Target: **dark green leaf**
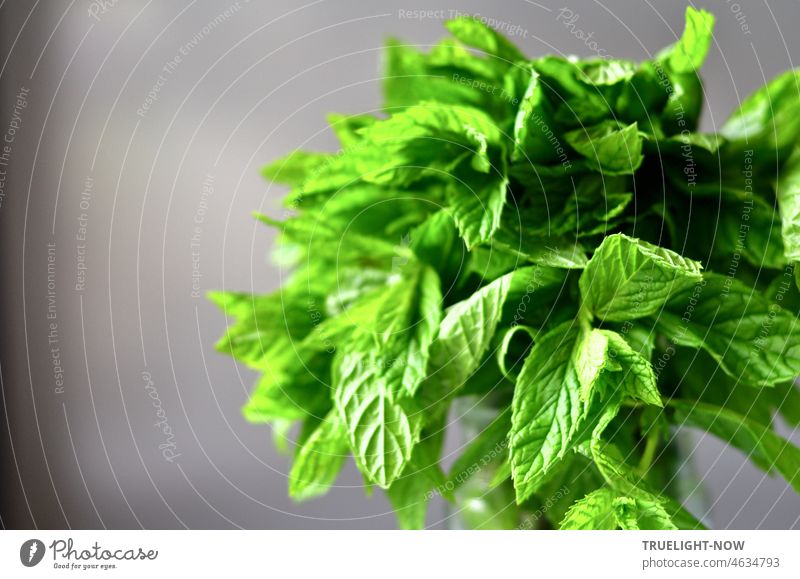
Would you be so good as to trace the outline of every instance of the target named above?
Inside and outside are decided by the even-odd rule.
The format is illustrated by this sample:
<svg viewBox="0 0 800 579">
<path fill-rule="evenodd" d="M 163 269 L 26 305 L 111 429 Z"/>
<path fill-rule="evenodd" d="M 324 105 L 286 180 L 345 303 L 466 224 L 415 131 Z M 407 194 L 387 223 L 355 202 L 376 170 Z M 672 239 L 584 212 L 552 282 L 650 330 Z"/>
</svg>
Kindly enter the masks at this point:
<svg viewBox="0 0 800 579">
<path fill-rule="evenodd" d="M 703 283 L 674 295 L 658 317 L 659 327 L 677 344 L 706 350 L 727 374 L 752 386 L 769 386 L 791 380 L 800 374 L 800 327 L 795 316 L 735 279 L 715 274 L 705 274 Z"/>
</svg>

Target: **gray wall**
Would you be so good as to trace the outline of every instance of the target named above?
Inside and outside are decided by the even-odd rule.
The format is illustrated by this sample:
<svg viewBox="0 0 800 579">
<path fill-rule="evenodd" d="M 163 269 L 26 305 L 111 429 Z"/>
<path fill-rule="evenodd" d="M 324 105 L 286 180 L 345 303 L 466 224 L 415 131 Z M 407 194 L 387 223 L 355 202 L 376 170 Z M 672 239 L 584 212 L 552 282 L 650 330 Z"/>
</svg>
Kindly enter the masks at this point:
<svg viewBox="0 0 800 579">
<path fill-rule="evenodd" d="M 441 18 L 415 19 L 406 15 L 418 8 L 476 12 L 515 27 L 514 39 L 532 56 L 554 51 L 589 56 L 595 51 L 640 60 L 674 40 L 682 28 L 684 2 L 558 0 L 483 2 L 316 1 L 222 2 L 118 0 L 104 11 L 87 0 L 51 1 L 6 0 L 0 3 L 3 96 L 0 132 L 15 129 L 0 215 L 2 307 L 2 398 L 8 422 L 3 450 L 4 527 L 391 528 L 396 524 L 381 493 L 366 500 L 352 464 L 329 496 L 300 506 L 286 498 L 287 458 L 274 452 L 267 427 L 245 424 L 239 412 L 255 376 L 211 348 L 226 322 L 192 287 L 271 290 L 280 284 L 278 272 L 267 260 L 272 234 L 249 217 L 251 211 L 276 212 L 283 191 L 260 180 L 258 167 L 296 147 L 333 148 L 323 117 L 329 111 L 356 113 L 379 107 L 379 49 L 388 34 L 426 45 L 443 36 Z M 714 1 L 701 2 L 718 15 L 717 40 L 705 69 L 710 107 L 704 120 L 708 129 L 719 123 L 744 95 L 800 58 L 800 4 L 789 1 L 767 3 Z M 781 480 L 764 477 L 735 452 L 696 434 L 695 458 L 712 497 L 716 526 L 736 528 L 797 528 L 800 502 Z M 563 6 L 579 16 L 574 26 L 594 35 L 596 48 L 577 38 L 556 18 Z M 440 526 L 444 507 L 436 504 L 430 521 Z M 15 105 L 23 87 L 25 107 Z M 148 92 L 158 92 L 146 111 Z"/>
</svg>

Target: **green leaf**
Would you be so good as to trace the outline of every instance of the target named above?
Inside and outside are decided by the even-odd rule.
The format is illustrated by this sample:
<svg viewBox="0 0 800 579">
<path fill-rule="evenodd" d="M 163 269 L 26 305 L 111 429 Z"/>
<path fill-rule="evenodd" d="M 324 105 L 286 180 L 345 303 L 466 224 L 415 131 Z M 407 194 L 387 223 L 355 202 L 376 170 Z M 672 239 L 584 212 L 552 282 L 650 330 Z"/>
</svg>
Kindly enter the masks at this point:
<svg viewBox="0 0 800 579">
<path fill-rule="evenodd" d="M 622 234 L 616 234 L 605 238 L 584 270 L 580 279 L 581 295 L 585 306 L 596 316 L 605 321 L 622 321 L 635 319 L 654 314 L 663 308 L 664 301 L 672 294 L 693 286 L 702 279 L 700 264 L 671 251 Z"/>
<path fill-rule="evenodd" d="M 383 145 L 392 150 L 402 147 L 421 139 L 432 140 L 450 138 L 451 142 L 442 142 L 442 146 L 454 143 L 473 146 L 473 150 L 480 149 L 483 143 L 499 146 L 503 139 L 503 134 L 495 121 L 488 115 L 479 109 L 459 106 L 444 106 L 435 102 L 418 104 L 398 113 L 385 120 L 376 122 L 360 130 L 365 140 L 378 145 Z"/>
<path fill-rule="evenodd" d="M 445 104 L 480 105 L 485 95 L 467 86 L 451 81 L 453 73 L 443 69 L 438 69 L 429 62 L 429 57 L 417 50 L 414 46 L 405 44 L 395 39 L 390 39 L 387 43 L 384 55 L 384 71 L 382 83 L 386 109 L 391 112 L 426 101 L 434 100 Z"/>
<path fill-rule="evenodd" d="M 733 255 L 740 254 L 750 263 L 758 268 L 767 268 L 782 269 L 787 263 L 781 229 L 781 220 L 772 200 L 768 202 L 758 197 L 724 189 L 721 194 L 726 198 L 719 201 L 714 199 L 706 211 L 698 211 L 698 221 L 708 218 L 717 221 L 716 231 L 707 234 L 716 238 L 715 252 L 721 255 Z"/>
<path fill-rule="evenodd" d="M 556 123 L 549 123 L 541 129 L 554 134 L 548 134 L 549 139 L 554 146 L 561 141 L 561 135 L 556 134 L 556 129 L 582 127 L 592 125 L 612 116 L 610 102 L 604 95 L 602 89 L 587 84 L 581 65 L 573 59 L 551 56 L 546 56 L 531 63 L 541 79 L 541 85 L 549 103 L 553 107 L 552 120 Z"/>
<path fill-rule="evenodd" d="M 463 106 L 445 106 L 436 102 L 423 102 L 396 113 L 386 120 L 376 121 L 357 130 L 361 137 L 355 144 L 336 155 L 332 155 L 317 167 L 304 181 L 300 195 L 304 196 L 335 192 L 363 181 L 379 185 L 397 187 L 407 186 L 427 178 L 441 178 L 467 157 L 479 172 L 488 172 L 492 164 L 490 157 L 502 143 L 502 133 L 493 119 L 480 109 Z"/>
<path fill-rule="evenodd" d="M 585 412 L 584 404 L 580 401 L 580 383 L 573 360 L 573 354 L 580 332 L 574 322 L 567 322 L 558 326 L 537 340 L 518 377 L 512 405 L 512 425 L 510 433 L 510 450 L 513 480 L 517 495 L 517 502 L 521 503 L 531 496 L 551 467 L 573 446 L 581 419 Z"/>
<path fill-rule="evenodd" d="M 422 416 L 410 398 L 399 396 L 395 386 L 387 383 L 383 375 L 383 365 L 375 355 L 358 351 L 359 344 L 352 344 L 352 351 L 341 356 L 334 372 L 334 403 L 347 430 L 350 447 L 362 473 L 372 482 L 387 489 L 400 475 L 410 459 L 414 446 L 418 442 L 422 423 Z"/>
<path fill-rule="evenodd" d="M 439 327 L 439 333 L 432 347 L 431 360 L 431 372 L 447 395 L 452 395 L 465 384 L 467 380 L 480 365 L 490 345 L 501 317 L 503 307 L 514 277 L 525 276 L 525 270 L 519 270 L 499 278 L 476 292 L 467 299 L 455 304 L 448 309 Z"/>
<path fill-rule="evenodd" d="M 605 174 L 612 175 L 619 175 L 632 174 L 639 168 L 644 158 L 642 154 L 643 140 L 639 133 L 637 122 L 624 127 L 616 121 L 608 120 L 596 125 L 573 130 L 564 135 L 565 140 L 573 149 L 586 158 L 595 169 Z"/>
<path fill-rule="evenodd" d="M 586 402 L 590 401 L 596 390 L 598 390 L 601 379 L 607 368 L 613 371 L 620 371 L 620 367 L 609 355 L 609 338 L 607 334 L 600 330 L 593 329 L 582 333 L 574 358 L 574 363 L 580 385 L 581 399 Z"/>
<path fill-rule="evenodd" d="M 757 387 L 770 386 L 792 380 L 800 374 L 800 327 L 795 316 L 735 279 L 717 274 L 705 274 L 703 282 L 694 287 L 675 294 L 657 318 L 659 328 L 676 344 L 706 350 L 726 373 L 738 381 Z"/>
<path fill-rule="evenodd" d="M 507 329 L 502 335 L 495 353 L 498 367 L 505 377 L 511 379 L 515 380 L 518 373 L 517 367 L 521 365 L 530 347 L 537 336 L 538 332 L 535 328 L 523 325 L 516 325 Z M 507 358 L 513 354 L 512 362 L 509 366 Z M 521 339 L 514 339 L 520 333 Z"/>
<path fill-rule="evenodd" d="M 385 488 L 399 476 L 408 460 L 419 433 L 422 417 L 414 411 L 414 404 L 408 397 L 414 394 L 425 377 L 430 346 L 436 334 L 441 313 L 441 295 L 437 276 L 428 266 L 411 263 L 407 270 L 409 276 L 363 300 L 343 314 L 348 323 L 358 328 L 355 337 L 347 344 L 347 349 L 339 358 L 334 371 L 334 402 L 348 431 L 353 452 L 367 478 Z"/>
<path fill-rule="evenodd" d="M 654 496 L 641 493 L 635 497 L 618 497 L 613 501 L 613 505 L 615 517 L 621 529 L 626 530 L 676 530 L 677 528 L 667 510 L 663 501 Z"/>
<path fill-rule="evenodd" d="M 257 383 L 242 411 L 244 416 L 248 421 L 257 423 L 274 421 L 276 419 L 295 420 L 325 413 L 330 406 L 329 388 L 325 382 L 329 361 L 326 357 L 311 360 L 317 368 L 305 368 L 301 366 L 287 371 L 265 371 Z"/>
<path fill-rule="evenodd" d="M 672 399 L 668 405 L 675 410 L 674 420 L 676 424 L 692 426 L 706 430 L 724 440 L 741 451 L 757 464 L 768 470 L 775 469 L 793 487 L 796 492 L 800 492 L 800 449 L 767 428 L 745 417 L 720 407 L 697 402 Z"/>
<path fill-rule="evenodd" d="M 776 189 L 782 227 L 781 229 L 786 260 L 793 262 L 800 262 L 800 149 L 796 149 L 779 171 Z"/>
<path fill-rule="evenodd" d="M 557 143 L 557 138 L 550 127 L 552 123 L 545 102 L 545 96 L 537 72 L 531 71 L 527 86 L 514 121 L 514 133 L 515 147 L 512 153 L 512 160 L 522 160 L 525 166 L 535 163 L 547 163 L 557 159 L 559 155 L 564 155 L 564 149 Z"/>
<path fill-rule="evenodd" d="M 527 60 L 514 44 L 479 19 L 471 16 L 462 16 L 444 23 L 449 31 L 459 40 L 467 45 L 478 49 L 488 54 L 507 61 Z"/>
<path fill-rule="evenodd" d="M 618 392 L 647 404 L 658 406 L 664 406 L 658 388 L 655 372 L 650 362 L 632 347 L 624 337 L 615 332 L 607 330 L 592 330 L 602 333 L 608 341 L 607 354 L 612 364 L 611 368 L 618 366 L 619 370 L 605 373 L 606 389 L 614 388 Z M 610 368 L 607 363 L 606 368 Z"/>
<path fill-rule="evenodd" d="M 467 180 L 463 173 L 456 176 L 448 182 L 447 187 L 448 210 L 452 215 L 463 239 L 470 250 L 476 246 L 489 240 L 500 225 L 501 216 L 506 199 L 508 183 L 507 179 L 493 174 L 475 174 Z"/>
<path fill-rule="evenodd" d="M 544 56 L 531 60 L 480 17 L 462 16 L 446 24 L 453 35 L 423 50 L 391 40 L 385 50 L 383 114 L 331 115 L 327 118 L 342 149 L 327 153 L 295 151 L 262 170 L 266 179 L 289 186 L 283 221 L 257 216 L 278 231 L 279 246 L 271 257 L 289 276 L 275 294 L 215 293 L 210 295 L 233 320 L 216 347 L 262 374 L 242 411 L 246 420 L 271 424 L 277 448 L 286 451 L 298 426 L 289 492 L 298 501 L 324 493 L 334 482 L 347 453 L 352 453 L 368 490 L 383 486 L 403 528 L 424 528 L 427 505 L 436 494 L 455 502 L 463 524 L 487 528 L 543 527 L 648 529 L 697 528 L 701 525 L 668 496 L 680 456 L 671 443 L 669 417 L 685 418 L 739 445 L 763 469 L 780 471 L 798 488 L 798 451 L 772 432 L 775 425 L 800 423 L 800 394 L 793 382 L 800 373 L 800 291 L 800 235 L 800 71 L 788 71 L 748 98 L 718 134 L 697 132 L 705 92 L 698 71 L 710 49 L 714 17 L 690 6 L 681 38 L 650 61 Z M 455 398 L 473 397 L 499 417 L 464 447 L 447 478 L 440 467 L 442 443 Z"/>
<path fill-rule="evenodd" d="M 404 269 L 406 277 L 402 277 L 374 291 L 341 315 L 343 322 L 353 327 L 360 337 L 357 341 L 365 354 L 369 354 L 377 366 L 376 375 L 392 393 L 413 395 L 425 377 L 431 345 L 439 330 L 442 297 L 438 276 L 429 266 L 410 262 Z M 354 347 L 348 343 L 349 350 Z"/>
<path fill-rule="evenodd" d="M 527 222 L 523 223 L 523 216 L 511 215 L 506 210 L 500 227 L 496 232 L 491 244 L 493 251 L 497 250 L 517 256 L 517 261 L 525 261 L 548 267 L 570 269 L 583 269 L 588 262 L 586 255 L 586 249 L 574 237 L 550 235 L 551 234 L 534 235 L 530 233 L 530 227 Z"/>
<path fill-rule="evenodd" d="M 208 297 L 220 307 L 226 315 L 235 318 L 235 322 L 228 328 L 225 334 L 215 345 L 217 351 L 230 355 L 251 367 L 260 370 L 276 370 L 285 366 L 288 360 L 294 359 L 294 345 L 302 341 L 313 327 L 313 321 L 308 310 L 308 305 L 301 300 L 300 296 L 289 291 L 280 291 L 269 295 L 258 295 L 236 292 L 211 292 Z"/>
<path fill-rule="evenodd" d="M 323 163 L 327 161 L 331 156 L 327 153 L 318 153 L 296 150 L 287 156 L 272 163 L 262 168 L 261 174 L 268 180 L 297 187 L 302 186 L 306 179 Z"/>
<path fill-rule="evenodd" d="M 579 79 L 590 84 L 598 86 L 612 86 L 621 83 L 627 83 L 632 80 L 636 72 L 636 66 L 633 62 L 621 60 L 613 60 L 602 59 L 587 61 L 581 64 L 581 69 L 582 75 L 577 76 Z"/>
<path fill-rule="evenodd" d="M 330 369 L 335 347 L 330 339 L 321 339 L 315 330 L 301 342 L 290 345 L 273 367 L 264 370 L 243 410 L 244 417 L 253 422 L 271 422 L 274 418 L 292 420 L 325 414 L 330 407 Z M 322 328 L 325 322 L 316 328 Z"/>
<path fill-rule="evenodd" d="M 669 81 L 661 64 L 645 61 L 637 69 L 630 81 L 623 85 L 617 100 L 618 118 L 623 119 L 628 122 L 637 121 L 641 130 L 649 134 L 658 134 L 662 132 L 660 118 L 653 116 L 653 111 L 662 111 L 667 103 L 669 95 L 664 85 L 664 80 Z"/>
<path fill-rule="evenodd" d="M 289 446 L 290 442 L 289 437 L 291 430 L 295 423 L 295 421 L 287 419 L 275 419 L 271 421 L 273 441 L 276 450 L 281 454 L 289 454 Z"/>
<path fill-rule="evenodd" d="M 458 231 L 452 218 L 446 211 L 440 210 L 429 217 L 419 226 L 410 232 L 411 242 L 410 247 L 420 260 L 430 265 L 439 274 L 445 288 L 454 282 L 465 265 L 467 258 L 467 251 L 459 236 Z"/>
<path fill-rule="evenodd" d="M 563 238 L 550 237 L 517 239 L 516 244 L 510 232 L 498 232 L 497 239 L 493 241 L 493 245 L 504 251 L 510 251 L 526 261 L 548 267 L 570 269 L 583 269 L 588 263 L 584 247 L 579 243 Z"/>
<path fill-rule="evenodd" d="M 330 487 L 335 481 L 343 465 L 349 451 L 347 433 L 336 412 L 332 411 L 326 417 L 314 430 L 297 453 L 289 477 L 289 493 L 291 497 L 299 501 L 310 499 L 326 493 Z"/>
<path fill-rule="evenodd" d="M 612 530 L 617 529 L 618 525 L 614 510 L 615 493 L 610 489 L 606 488 L 600 488 L 575 502 L 569 510 L 559 528 L 566 530 Z"/>
<path fill-rule="evenodd" d="M 604 485 L 605 481 L 593 464 L 591 460 L 578 452 L 573 452 L 567 454 L 554 468 L 542 484 L 535 496 L 544 500 L 547 507 L 543 513 L 554 528 L 558 527 L 565 517 L 569 509 L 576 501 L 595 490 Z"/>
<path fill-rule="evenodd" d="M 394 481 L 387 491 L 387 495 L 395 511 L 400 527 L 406 530 L 424 529 L 427 509 L 428 504 L 433 497 L 446 491 L 446 479 L 438 463 L 443 440 L 444 424 L 437 425 L 438 431 L 434 432 L 423 438 L 415 448 L 411 459 L 401 477 Z"/>
<path fill-rule="evenodd" d="M 774 155 L 765 154 L 763 148 L 776 150 L 782 155 L 791 151 L 795 146 L 800 135 L 800 118 L 797 114 L 800 104 L 800 72 L 794 70 L 783 73 L 748 97 L 724 124 L 720 132 L 728 139 L 740 141 L 742 147 L 752 150 L 761 148 L 761 156 L 767 162 L 774 161 Z"/>
<path fill-rule="evenodd" d="M 341 230 L 323 215 L 310 211 L 281 222 L 261 214 L 253 213 L 258 220 L 280 230 L 282 243 L 306 254 L 313 254 L 318 260 L 327 259 L 341 265 L 353 263 L 370 264 L 380 261 L 384 264 L 391 264 L 391 259 L 401 251 L 410 256 L 410 251 L 386 240 L 350 231 L 346 225 Z M 369 254 L 369 260 L 363 257 Z M 303 291 L 309 291 L 306 287 Z"/>
<path fill-rule="evenodd" d="M 634 497 L 618 495 L 614 490 L 605 487 L 596 490 L 573 504 L 561 524 L 561 529 L 582 530 L 614 530 L 619 528 L 625 530 L 672 530 L 676 528 L 662 501 L 644 492 L 640 492 Z"/>
<path fill-rule="evenodd" d="M 361 130 L 374 124 L 378 119 L 370 114 L 354 115 L 328 114 L 327 118 L 328 122 L 334 131 L 342 147 L 347 148 L 357 146 L 362 139 Z"/>
<path fill-rule="evenodd" d="M 687 5 L 685 26 L 682 37 L 666 53 L 668 60 L 669 67 L 677 73 L 694 73 L 702 66 L 713 38 L 714 16 L 705 10 L 697 10 Z"/>
</svg>

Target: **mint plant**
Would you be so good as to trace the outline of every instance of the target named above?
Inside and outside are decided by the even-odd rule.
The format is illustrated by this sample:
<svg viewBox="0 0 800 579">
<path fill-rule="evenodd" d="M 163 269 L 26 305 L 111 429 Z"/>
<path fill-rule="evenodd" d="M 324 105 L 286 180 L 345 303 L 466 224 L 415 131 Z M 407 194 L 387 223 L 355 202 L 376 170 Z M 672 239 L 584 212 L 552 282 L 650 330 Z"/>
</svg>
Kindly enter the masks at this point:
<svg viewBox="0 0 800 579">
<path fill-rule="evenodd" d="M 800 73 L 788 71 L 751 95 L 715 134 L 697 132 L 704 92 L 698 72 L 711 43 L 714 18 L 688 7 L 682 38 L 647 62 L 546 57 L 530 60 L 505 38 L 476 19 L 462 17 L 445 24 L 452 35 L 426 53 L 392 39 L 386 47 L 383 114 L 328 117 L 342 149 L 334 153 L 296 151 L 264 168 L 265 178 L 290 187 L 285 220 L 257 217 L 279 231 L 281 264 L 291 267 L 291 278 L 274 294 L 215 292 L 210 296 L 234 322 L 216 347 L 262 373 L 243 412 L 248 421 L 271 424 L 281 445 L 293 431 L 293 462 L 287 487 L 297 501 L 328 492 L 350 454 L 370 487 L 384 488 L 404 529 L 424 527 L 427 503 L 437 494 L 465 509 L 464 487 L 476 482 L 485 504 L 483 527 L 594 529 L 682 529 L 702 526 L 682 505 L 674 480 L 684 461 L 673 441 L 677 426 L 694 426 L 726 441 L 767 472 L 778 474 L 800 492 L 800 450 L 775 432 L 776 422 L 800 425 L 800 397 L 793 381 L 800 372 L 800 296 L 794 279 L 800 250 Z M 453 456 L 441 454 L 455 399 L 466 398 L 494 412 L 494 419 Z"/>
</svg>

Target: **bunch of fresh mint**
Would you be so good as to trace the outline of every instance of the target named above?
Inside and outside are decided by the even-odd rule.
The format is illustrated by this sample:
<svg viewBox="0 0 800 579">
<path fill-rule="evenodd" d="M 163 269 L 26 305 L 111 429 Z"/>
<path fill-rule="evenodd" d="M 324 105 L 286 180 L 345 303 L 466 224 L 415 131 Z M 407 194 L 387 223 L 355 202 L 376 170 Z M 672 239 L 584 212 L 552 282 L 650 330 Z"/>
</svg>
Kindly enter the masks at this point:
<svg viewBox="0 0 800 579">
<path fill-rule="evenodd" d="M 800 72 L 787 72 L 750 96 L 716 134 L 695 133 L 704 93 L 698 73 L 712 39 L 713 16 L 690 8 L 682 37 L 651 61 L 589 60 L 551 56 L 530 60 L 506 39 L 474 18 L 464 17 L 446 23 L 452 35 L 427 52 L 392 40 L 386 49 L 384 114 L 328 117 L 342 147 L 337 153 L 296 152 L 264 169 L 267 179 L 290 186 L 285 221 L 258 217 L 280 231 L 281 263 L 291 265 L 291 278 L 274 295 L 216 292 L 211 297 L 234 321 L 217 348 L 263 373 L 243 411 L 249 421 L 270 423 L 284 448 L 293 425 L 294 462 L 289 477 L 289 495 L 301 501 L 327 492 L 351 453 L 367 484 L 385 488 L 403 528 L 424 527 L 427 501 L 439 494 L 467 510 L 466 502 L 481 499 L 482 527 L 530 527 L 656 529 L 694 528 L 700 525 L 682 506 L 674 480 L 684 458 L 674 452 L 675 425 L 704 429 L 744 452 L 758 466 L 800 488 L 800 451 L 773 430 L 777 420 L 800 424 L 800 396 L 792 381 L 800 372 L 800 296 L 794 278 L 800 240 Z M 454 400 L 464 397 L 495 415 L 454 457 L 441 452 Z M 479 489 L 466 498 L 459 491 L 477 480 Z"/>
</svg>

